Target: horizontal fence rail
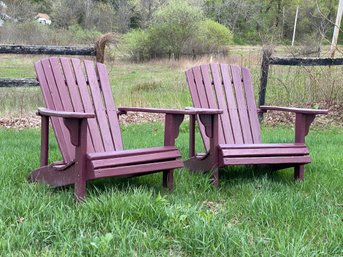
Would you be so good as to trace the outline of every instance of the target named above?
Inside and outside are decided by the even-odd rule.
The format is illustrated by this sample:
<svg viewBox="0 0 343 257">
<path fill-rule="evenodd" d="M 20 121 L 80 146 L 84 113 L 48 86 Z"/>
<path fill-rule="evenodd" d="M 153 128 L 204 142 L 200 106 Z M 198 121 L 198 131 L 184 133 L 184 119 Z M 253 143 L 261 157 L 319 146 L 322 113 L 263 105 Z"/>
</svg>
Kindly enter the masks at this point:
<svg viewBox="0 0 343 257">
<path fill-rule="evenodd" d="M 328 58 L 310 58 L 288 57 L 272 57 L 272 53 L 273 51 L 269 48 L 263 49 L 263 54 L 261 66 L 260 88 L 259 93 L 259 106 L 265 105 L 265 101 L 267 88 L 269 70 L 269 66 L 272 65 L 297 66 L 324 66 L 343 65 L 343 58 L 334 58 L 336 59 Z M 263 118 L 263 113 L 259 113 L 260 120 L 264 119 Z"/>
<path fill-rule="evenodd" d="M 44 55 L 66 55 L 89 56 L 95 56 L 96 62 L 104 63 L 105 57 L 105 47 L 108 42 L 113 44 L 118 42 L 118 36 L 114 33 L 110 32 L 100 36 L 96 41 L 93 47 L 64 46 L 44 45 L 20 45 L 16 44 L 8 45 L 0 45 L 0 54 L 21 54 Z M 37 80 L 32 78 L 0 78 L 0 87 L 27 87 L 38 86 Z"/>
<path fill-rule="evenodd" d="M 90 56 L 96 56 L 97 52 L 95 47 L 87 47 L 65 46 L 56 46 L 34 45 L 0 45 L 0 54 L 21 54 L 44 55 L 67 55 Z M 0 78 L 0 88 L 3 87 L 7 88 L 12 87 L 33 87 L 39 85 L 37 80 L 33 78 Z"/>
<path fill-rule="evenodd" d="M 269 60 L 269 64 L 272 65 L 278 65 L 299 66 L 324 66 L 339 65 L 343 65 L 343 58 L 338 58 L 334 59 L 330 58 L 288 58 L 270 57 Z"/>
<path fill-rule="evenodd" d="M 31 45 L 0 45 L 0 54 L 20 54 L 49 55 L 75 55 L 90 56 L 94 56 L 96 55 L 96 51 L 94 47 L 85 47 L 63 46 L 53 46 Z"/>
<path fill-rule="evenodd" d="M 34 87 L 39 85 L 37 80 L 36 79 L 28 78 L 0 78 L 0 88 L 3 87 L 9 88 L 10 87 Z"/>
</svg>

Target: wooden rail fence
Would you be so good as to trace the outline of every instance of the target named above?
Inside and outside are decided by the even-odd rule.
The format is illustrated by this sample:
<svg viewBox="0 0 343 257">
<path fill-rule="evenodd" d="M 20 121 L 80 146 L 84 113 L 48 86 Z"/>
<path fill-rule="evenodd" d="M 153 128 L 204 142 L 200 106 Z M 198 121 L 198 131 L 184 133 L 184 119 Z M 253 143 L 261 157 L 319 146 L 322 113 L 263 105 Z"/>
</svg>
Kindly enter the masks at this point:
<svg viewBox="0 0 343 257">
<path fill-rule="evenodd" d="M 279 57 L 273 57 L 271 48 L 263 48 L 263 54 L 261 66 L 260 91 L 259 89 L 259 99 L 258 106 L 265 105 L 265 101 L 268 81 L 269 69 L 270 65 L 291 66 L 326 66 L 343 65 L 343 58 L 334 58 L 336 59 L 328 58 L 307 58 L 289 57 L 285 58 Z M 259 113 L 260 120 L 264 119 L 263 118 L 263 113 Z"/>
<path fill-rule="evenodd" d="M 21 54 L 44 55 L 66 55 L 89 56 L 95 56 L 97 62 L 104 62 L 105 51 L 105 47 L 108 42 L 117 42 L 117 36 L 113 33 L 108 33 L 103 35 L 97 39 L 94 47 L 87 47 L 65 46 L 54 46 L 32 45 L 0 45 L 0 54 Z M 38 86 L 38 82 L 33 78 L 0 78 L 0 87 L 25 87 Z"/>
</svg>

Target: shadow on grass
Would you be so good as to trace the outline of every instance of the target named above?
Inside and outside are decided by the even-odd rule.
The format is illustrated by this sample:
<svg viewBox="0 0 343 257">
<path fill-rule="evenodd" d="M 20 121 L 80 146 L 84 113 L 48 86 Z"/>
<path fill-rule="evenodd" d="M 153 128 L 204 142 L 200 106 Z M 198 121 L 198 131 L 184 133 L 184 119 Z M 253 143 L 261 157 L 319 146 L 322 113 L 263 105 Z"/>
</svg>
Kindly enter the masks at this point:
<svg viewBox="0 0 343 257">
<path fill-rule="evenodd" d="M 124 177 L 116 177 L 104 178 L 91 181 L 87 182 L 87 189 L 86 197 L 88 195 L 99 196 L 109 191 L 123 191 L 121 192 L 133 191 L 137 189 L 144 189 L 149 190 L 157 194 L 160 192 L 168 192 L 168 190 L 162 187 L 162 173 L 155 173 L 153 174 L 149 174 L 146 176 Z M 71 191 L 69 192 L 73 193 L 74 189 L 74 185 L 69 185 L 62 187 L 50 189 L 55 193 Z"/>
<path fill-rule="evenodd" d="M 278 170 L 274 170 L 270 167 L 261 165 L 262 166 L 245 166 L 241 166 L 229 167 L 222 168 L 220 171 L 220 179 L 222 183 L 229 184 L 234 184 L 239 182 L 244 184 L 246 183 L 250 183 L 256 180 L 266 178 L 269 180 L 279 183 L 283 183 L 288 184 L 293 181 L 293 168 L 287 168 Z"/>
<path fill-rule="evenodd" d="M 170 191 L 162 187 L 162 172 L 150 174 L 145 176 L 127 177 L 115 177 L 91 181 L 87 183 L 87 195 L 99 196 L 113 190 L 118 191 L 125 192 L 139 189 L 148 190 L 154 194 L 170 192 Z M 236 166 L 234 167 L 226 167 L 220 170 L 220 184 L 222 188 L 233 186 L 239 184 L 241 185 L 250 184 L 259 180 L 266 178 L 272 182 L 279 183 L 287 185 L 293 182 L 293 169 L 291 168 L 276 171 L 271 169 L 270 167 L 262 166 Z M 208 172 L 198 175 L 190 173 L 190 175 L 178 174 L 174 177 L 176 187 L 183 182 L 181 181 L 190 179 L 185 176 L 191 176 L 191 180 L 206 180 L 210 181 L 210 175 Z M 73 192 L 73 186 L 68 186 L 54 189 L 54 192 L 65 191 Z M 187 169 L 180 172 L 189 172 Z M 193 187 L 197 187 L 195 183 Z"/>
</svg>

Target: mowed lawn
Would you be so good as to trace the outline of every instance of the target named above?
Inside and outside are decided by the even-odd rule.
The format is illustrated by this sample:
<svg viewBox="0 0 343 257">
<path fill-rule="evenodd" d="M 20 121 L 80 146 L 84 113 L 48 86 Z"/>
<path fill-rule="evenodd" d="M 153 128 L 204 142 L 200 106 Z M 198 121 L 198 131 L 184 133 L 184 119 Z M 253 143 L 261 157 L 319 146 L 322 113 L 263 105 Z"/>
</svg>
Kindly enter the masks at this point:
<svg viewBox="0 0 343 257">
<path fill-rule="evenodd" d="M 191 174 L 185 168 L 175 171 L 175 189 L 172 193 L 161 189 L 161 173 L 131 179 L 117 178 L 97 181 L 87 184 L 87 200 L 81 205 L 74 204 L 73 195 L 73 188 L 51 189 L 43 185 L 30 184 L 25 180 L 30 171 L 39 165 L 40 133 L 38 129 L 13 130 L 0 128 L 0 256 L 343 256 L 343 250 L 343 149 L 343 128 L 313 128 L 306 140 L 312 157 L 312 163 L 306 166 L 305 179 L 303 183 L 294 182 L 292 168 L 274 173 L 264 169 L 254 170 L 250 167 L 237 167 L 221 171 L 221 184 L 218 190 L 209 185 L 209 174 Z M 163 125 L 157 124 L 130 125 L 123 128 L 123 136 L 126 149 L 161 145 L 163 141 Z M 263 127 L 264 142 L 291 142 L 293 138 L 292 127 Z M 188 152 L 188 126 L 183 124 L 177 143 L 185 159 Z M 55 141 L 51 140 L 50 161 L 59 160 L 59 152 Z"/>
</svg>

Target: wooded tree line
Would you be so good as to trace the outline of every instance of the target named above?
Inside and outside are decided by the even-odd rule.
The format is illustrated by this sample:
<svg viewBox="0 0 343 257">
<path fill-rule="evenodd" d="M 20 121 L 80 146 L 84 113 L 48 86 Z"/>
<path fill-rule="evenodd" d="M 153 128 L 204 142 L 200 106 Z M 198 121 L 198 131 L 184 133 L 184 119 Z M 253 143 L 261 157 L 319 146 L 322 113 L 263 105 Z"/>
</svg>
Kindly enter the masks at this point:
<svg viewBox="0 0 343 257">
<path fill-rule="evenodd" d="M 332 30 L 332 24 L 335 18 L 338 0 L 262 0 L 258 1 L 252 0 L 188 0 L 190 4 L 202 9 L 205 16 L 226 26 L 234 33 L 236 42 L 260 42 L 265 35 L 272 35 L 275 39 L 291 41 L 295 12 L 298 5 L 300 8 L 298 30 L 299 37 L 320 36 Z M 78 24 L 87 29 L 95 29 L 103 32 L 114 31 L 125 33 L 134 28 L 146 28 L 150 25 L 153 18 L 153 13 L 171 0 L 53 0 L 12 0 L 7 2 L 9 15 L 21 20 L 30 19 L 35 12 L 41 12 L 48 13 L 54 21 L 54 26 L 66 28 L 74 24 Z"/>
<path fill-rule="evenodd" d="M 211 50 L 211 45 L 218 51 L 218 46 L 232 43 L 241 44 L 263 44 L 267 43 L 280 44 L 289 44 L 292 37 L 296 8 L 299 7 L 299 16 L 296 34 L 296 43 L 316 47 L 329 42 L 332 32 L 338 4 L 338 0 L 188 0 L 72 0 L 13 0 L 4 2 L 8 5 L 7 14 L 21 22 L 31 21 L 37 11 L 49 14 L 52 20 L 52 27 L 58 29 L 73 29 L 77 26 L 85 30 L 97 31 L 102 33 L 112 31 L 122 34 L 126 47 L 126 54 L 145 56 L 157 55 L 162 52 L 176 54 L 184 52 L 190 53 L 195 50 L 199 52 Z"/>
</svg>

